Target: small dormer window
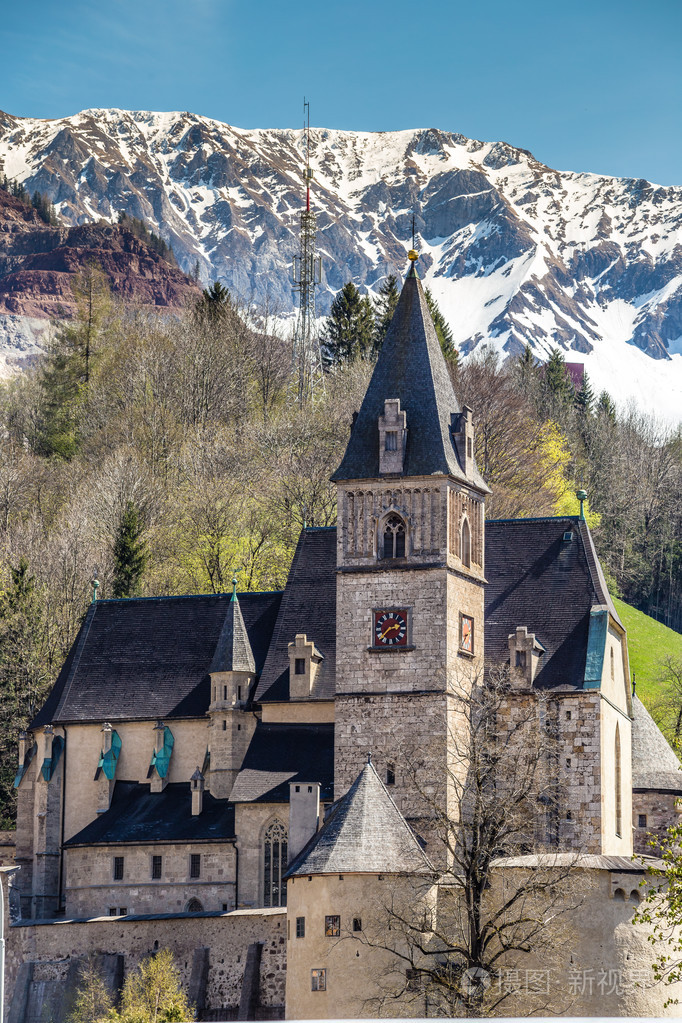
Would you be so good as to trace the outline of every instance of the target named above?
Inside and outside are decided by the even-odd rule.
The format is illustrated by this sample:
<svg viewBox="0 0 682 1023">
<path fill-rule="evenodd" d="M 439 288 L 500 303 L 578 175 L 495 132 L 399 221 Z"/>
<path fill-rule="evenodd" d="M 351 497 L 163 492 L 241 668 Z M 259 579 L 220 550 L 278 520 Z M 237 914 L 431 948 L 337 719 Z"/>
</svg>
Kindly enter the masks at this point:
<svg viewBox="0 0 682 1023">
<path fill-rule="evenodd" d="M 386 522 L 383 535 L 383 558 L 400 558 L 405 557 L 406 546 L 405 539 L 405 523 L 396 515 L 392 515 Z"/>
<path fill-rule="evenodd" d="M 467 455 L 469 459 L 473 458 L 473 446 L 472 439 L 469 435 L 467 438 Z"/>
<path fill-rule="evenodd" d="M 294 700 L 310 698 L 319 666 L 323 660 L 323 656 L 312 641 L 308 639 L 306 634 L 297 634 L 294 642 L 288 644 L 290 681 L 290 699 Z"/>
<path fill-rule="evenodd" d="M 393 474 L 398 475 L 403 473 L 407 437 L 406 420 L 406 413 L 400 409 L 400 399 L 386 399 L 384 403 L 384 413 L 378 417 L 379 443 L 379 473 L 384 474 Z"/>
<path fill-rule="evenodd" d="M 517 649 L 516 654 L 516 659 L 515 663 L 517 668 L 526 669 L 526 651 Z"/>
</svg>

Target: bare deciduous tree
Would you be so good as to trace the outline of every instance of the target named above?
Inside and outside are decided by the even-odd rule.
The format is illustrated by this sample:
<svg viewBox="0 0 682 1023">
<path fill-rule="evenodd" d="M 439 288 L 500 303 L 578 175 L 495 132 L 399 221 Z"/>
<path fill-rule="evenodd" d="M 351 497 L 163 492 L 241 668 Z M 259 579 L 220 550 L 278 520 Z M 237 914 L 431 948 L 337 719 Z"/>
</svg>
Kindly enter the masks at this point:
<svg viewBox="0 0 682 1023">
<path fill-rule="evenodd" d="M 450 732 L 451 764 L 447 772 L 447 794 L 421 784 L 418 789 L 424 808 L 423 823 L 431 838 L 428 847 L 436 861 L 433 876 L 407 875 L 399 879 L 382 906 L 383 919 L 361 935 L 349 936 L 390 954 L 374 1009 L 391 1011 L 393 1000 L 420 997 L 422 1014 L 448 1016 L 487 1016 L 507 1014 L 516 997 L 526 999 L 522 1012 L 565 1009 L 570 998 L 545 986 L 535 992 L 515 990 L 504 981 L 511 971 L 558 967 L 572 934 L 570 918 L 586 895 L 584 872 L 576 869 L 577 856 L 558 850 L 558 821 L 561 799 L 558 769 L 557 709 L 551 698 L 536 691 L 518 691 L 507 668 L 489 670 L 485 678 L 457 679 L 451 687 L 454 724 Z"/>
</svg>

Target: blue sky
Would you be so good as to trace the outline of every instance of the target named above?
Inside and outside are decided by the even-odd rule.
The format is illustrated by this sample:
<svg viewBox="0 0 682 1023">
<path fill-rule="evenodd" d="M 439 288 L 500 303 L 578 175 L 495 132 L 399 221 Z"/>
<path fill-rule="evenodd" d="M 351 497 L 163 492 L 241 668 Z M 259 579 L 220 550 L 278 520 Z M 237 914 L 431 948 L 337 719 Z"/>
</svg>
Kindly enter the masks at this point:
<svg viewBox="0 0 682 1023">
<path fill-rule="evenodd" d="M 28 7 L 4 0 L 0 29 L 0 108 L 18 116 L 59 117 L 89 107 L 193 111 L 242 127 L 284 127 L 302 124 L 302 95 L 311 98 L 311 120 L 316 125 L 365 131 L 434 126 L 488 141 L 501 139 L 532 151 L 539 160 L 558 168 L 646 178 L 662 184 L 682 184 L 682 64 L 679 53 L 682 25 L 682 0 L 541 0 L 413 0 L 344 0 L 288 0 L 106 0 L 102 2 L 35 0 Z"/>
</svg>

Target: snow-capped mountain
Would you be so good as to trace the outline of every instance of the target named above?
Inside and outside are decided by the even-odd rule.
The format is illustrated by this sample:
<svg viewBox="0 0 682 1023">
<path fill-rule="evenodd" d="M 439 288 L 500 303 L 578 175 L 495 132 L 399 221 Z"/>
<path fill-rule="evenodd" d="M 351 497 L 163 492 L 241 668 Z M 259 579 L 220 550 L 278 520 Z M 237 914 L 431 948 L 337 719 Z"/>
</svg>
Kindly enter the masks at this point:
<svg viewBox="0 0 682 1023">
<path fill-rule="evenodd" d="M 607 387 L 619 401 L 633 396 L 641 406 L 679 420 L 682 408 L 682 187 L 659 187 L 646 181 L 556 171 L 538 162 L 530 153 L 501 142 L 486 143 L 436 129 L 373 133 L 312 129 L 310 160 L 315 174 L 311 204 L 318 213 L 318 245 L 324 263 L 317 310 L 326 311 L 334 293 L 349 279 L 372 293 L 387 273 L 404 271 L 415 216 L 420 271 L 439 302 L 464 355 L 487 343 L 510 355 L 529 342 L 541 358 L 558 345 L 570 361 L 584 361 L 596 387 Z M 242 130 L 194 114 L 87 110 L 71 117 L 47 121 L 0 114 L 0 171 L 48 195 L 68 223 L 115 219 L 119 209 L 145 220 L 172 245 L 181 267 L 189 272 L 198 260 L 204 282 L 218 277 L 234 292 L 284 313 L 293 309 L 290 270 L 297 243 L 303 196 L 304 133 L 299 130 Z"/>
</svg>

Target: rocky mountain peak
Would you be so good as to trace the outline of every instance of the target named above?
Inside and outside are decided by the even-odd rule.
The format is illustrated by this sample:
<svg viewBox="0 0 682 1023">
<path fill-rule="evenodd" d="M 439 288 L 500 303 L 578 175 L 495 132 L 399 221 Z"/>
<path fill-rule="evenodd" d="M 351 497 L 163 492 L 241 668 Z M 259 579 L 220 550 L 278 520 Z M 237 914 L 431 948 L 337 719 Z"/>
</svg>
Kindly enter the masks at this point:
<svg viewBox="0 0 682 1023">
<path fill-rule="evenodd" d="M 433 128 L 371 133 L 312 128 L 313 206 L 318 214 L 318 246 L 324 262 L 317 309 L 326 312 L 335 293 L 349 279 L 371 294 L 388 273 L 403 273 L 415 214 L 421 272 L 449 321 L 461 351 L 472 354 L 486 344 L 509 356 L 529 343 L 541 359 L 557 346 L 584 359 L 598 387 L 610 385 L 620 398 L 636 393 L 645 402 L 660 395 L 658 364 L 667 364 L 666 381 L 682 408 L 682 189 L 631 179 L 561 172 L 544 165 L 526 150 L 504 142 L 485 142 Z M 219 278 L 233 293 L 288 313 L 294 309 L 289 270 L 298 244 L 299 216 L 304 200 L 302 130 L 244 130 L 187 112 L 157 113 L 94 109 L 51 122 L 0 115 L 0 170 L 49 196 L 66 222 L 74 226 L 97 220 L 115 221 L 120 210 L 146 221 L 172 246 L 185 272 L 199 262 L 204 283 Z"/>
</svg>

